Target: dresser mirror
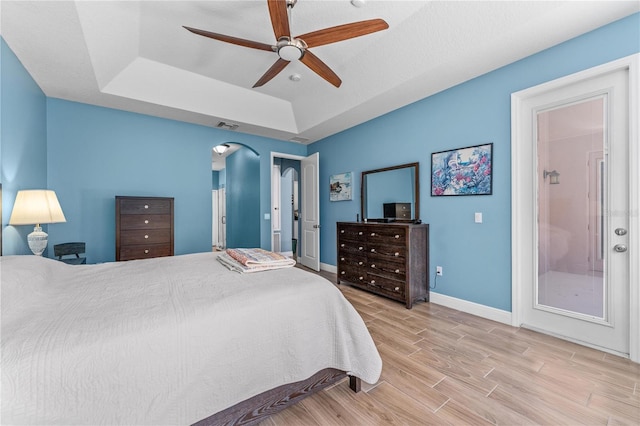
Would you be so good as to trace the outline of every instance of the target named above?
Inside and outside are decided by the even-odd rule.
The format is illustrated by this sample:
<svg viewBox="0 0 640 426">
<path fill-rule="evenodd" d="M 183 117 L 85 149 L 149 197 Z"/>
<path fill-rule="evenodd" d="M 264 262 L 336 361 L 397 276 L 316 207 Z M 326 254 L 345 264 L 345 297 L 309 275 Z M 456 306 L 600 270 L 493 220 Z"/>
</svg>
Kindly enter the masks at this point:
<svg viewBox="0 0 640 426">
<path fill-rule="evenodd" d="M 361 172 L 361 217 L 367 221 L 390 222 L 413 222 L 419 220 L 419 162 Z"/>
</svg>

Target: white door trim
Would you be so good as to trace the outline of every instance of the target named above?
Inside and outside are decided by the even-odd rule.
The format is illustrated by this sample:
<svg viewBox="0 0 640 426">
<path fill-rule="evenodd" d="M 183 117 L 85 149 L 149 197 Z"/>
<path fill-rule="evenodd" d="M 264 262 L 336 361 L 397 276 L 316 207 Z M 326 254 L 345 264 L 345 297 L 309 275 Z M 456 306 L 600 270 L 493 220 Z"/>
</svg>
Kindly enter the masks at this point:
<svg viewBox="0 0 640 426">
<path fill-rule="evenodd" d="M 629 213 L 629 274 L 630 282 L 629 337 L 630 359 L 635 362 L 640 362 L 640 196 L 640 151 L 639 142 L 640 126 L 639 122 L 640 110 L 639 100 L 640 86 L 640 54 L 635 54 L 630 56 L 527 89 L 511 94 L 512 150 L 511 159 L 512 241 L 512 325 L 517 327 L 521 325 L 521 312 L 522 292 L 520 284 L 533 275 L 531 259 L 534 257 L 533 248 L 521 243 L 531 232 L 523 218 L 530 216 L 535 202 L 535 196 L 525 184 L 520 165 L 525 161 L 529 162 L 531 158 L 526 158 L 521 148 L 522 144 L 530 138 L 522 124 L 521 116 L 527 99 L 581 80 L 620 70 L 629 70 Z"/>
</svg>

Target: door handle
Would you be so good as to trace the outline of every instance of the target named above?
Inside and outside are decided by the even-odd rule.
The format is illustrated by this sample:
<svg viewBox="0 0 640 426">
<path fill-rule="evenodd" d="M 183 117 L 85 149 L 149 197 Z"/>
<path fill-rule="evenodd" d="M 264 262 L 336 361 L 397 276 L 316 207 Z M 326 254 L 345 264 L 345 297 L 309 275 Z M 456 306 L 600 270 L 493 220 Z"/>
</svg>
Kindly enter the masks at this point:
<svg viewBox="0 0 640 426">
<path fill-rule="evenodd" d="M 614 246 L 614 251 L 618 252 L 619 253 L 626 252 L 627 250 L 627 249 L 626 245 L 622 244 L 618 244 Z"/>
<path fill-rule="evenodd" d="M 316 229 L 320 228 L 320 225 L 316 224 L 312 226 L 314 227 L 312 228 L 316 228 Z"/>
</svg>

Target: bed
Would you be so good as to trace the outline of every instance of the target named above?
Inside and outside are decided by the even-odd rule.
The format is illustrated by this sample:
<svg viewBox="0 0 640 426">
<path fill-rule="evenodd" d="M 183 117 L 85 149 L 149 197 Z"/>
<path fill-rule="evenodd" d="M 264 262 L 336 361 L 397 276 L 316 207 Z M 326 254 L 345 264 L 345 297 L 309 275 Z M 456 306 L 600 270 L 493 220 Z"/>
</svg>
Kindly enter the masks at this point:
<svg viewBox="0 0 640 426">
<path fill-rule="evenodd" d="M 216 261 L 217 253 L 199 253 L 172 257 L 78 266 L 34 256 L 0 256 L 1 286 L 2 424 L 208 424 L 253 422 L 306 394 L 350 375 L 352 387 L 358 386 L 357 378 L 375 384 L 381 372 L 381 359 L 362 319 L 337 288 L 326 279 L 294 267 L 249 274 L 234 273 Z"/>
</svg>

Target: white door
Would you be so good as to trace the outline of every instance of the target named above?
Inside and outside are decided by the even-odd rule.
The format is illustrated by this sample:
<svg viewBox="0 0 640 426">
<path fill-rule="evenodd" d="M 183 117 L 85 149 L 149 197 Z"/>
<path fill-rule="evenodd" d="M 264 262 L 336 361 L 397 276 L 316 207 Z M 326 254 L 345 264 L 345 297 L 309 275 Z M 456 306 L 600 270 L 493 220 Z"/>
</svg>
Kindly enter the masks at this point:
<svg viewBox="0 0 640 426">
<path fill-rule="evenodd" d="M 226 248 L 226 191 L 223 187 L 217 191 L 218 193 L 218 246 L 221 250 Z"/>
<path fill-rule="evenodd" d="M 514 95 L 517 101 L 514 107 L 513 181 L 514 323 L 621 355 L 630 354 L 630 310 L 631 282 L 629 251 L 630 204 L 629 135 L 629 69 L 619 69 L 547 89 Z M 632 293 L 637 295 L 637 282 Z"/>
<path fill-rule="evenodd" d="M 301 160 L 301 203 L 300 214 L 301 228 L 300 255 L 299 259 L 302 264 L 316 271 L 320 271 L 320 237 L 319 204 L 319 154 L 316 153 Z"/>
<path fill-rule="evenodd" d="M 218 223 L 219 219 L 218 198 L 218 190 L 212 190 L 212 249 L 218 246 L 218 235 L 219 229 Z"/>
<path fill-rule="evenodd" d="M 281 202 L 281 166 L 274 164 L 272 167 L 271 198 L 271 210 L 272 230 L 275 232 L 281 230 L 281 210 L 280 206 Z"/>
</svg>

